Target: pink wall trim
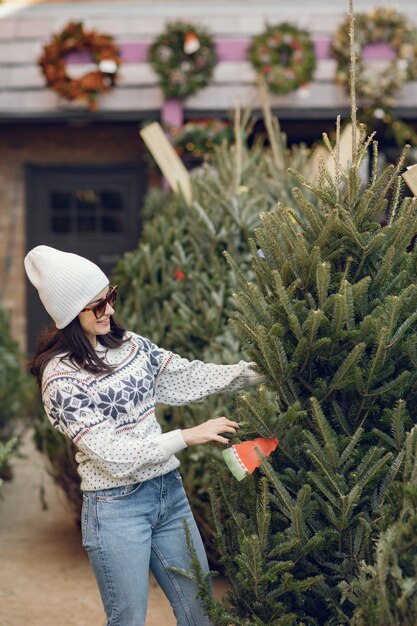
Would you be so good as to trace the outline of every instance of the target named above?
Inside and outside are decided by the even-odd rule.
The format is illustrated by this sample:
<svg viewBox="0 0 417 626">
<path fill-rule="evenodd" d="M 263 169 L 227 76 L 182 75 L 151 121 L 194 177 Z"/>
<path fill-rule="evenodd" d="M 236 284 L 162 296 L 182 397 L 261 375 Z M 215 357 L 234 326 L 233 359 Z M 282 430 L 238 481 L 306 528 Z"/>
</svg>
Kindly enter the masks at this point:
<svg viewBox="0 0 417 626">
<path fill-rule="evenodd" d="M 251 39 L 231 39 L 219 39 L 215 42 L 220 61 L 242 61 L 246 59 L 247 53 Z M 150 44 L 143 42 L 123 42 L 118 42 L 120 47 L 121 55 L 125 63 L 146 63 Z M 394 51 L 386 43 L 379 43 L 364 47 L 363 55 L 365 59 L 372 59 L 391 60 L 394 56 Z M 323 37 L 314 39 L 316 57 L 320 60 L 330 59 L 330 49 L 331 39 Z M 89 55 L 84 53 L 73 53 L 68 55 L 67 62 L 75 64 L 79 64 L 91 62 Z"/>
<path fill-rule="evenodd" d="M 184 117 L 183 104 L 180 100 L 176 99 L 169 99 L 164 102 L 163 107 L 161 111 L 161 121 L 169 126 L 179 127 L 183 125 L 184 121 Z"/>
</svg>

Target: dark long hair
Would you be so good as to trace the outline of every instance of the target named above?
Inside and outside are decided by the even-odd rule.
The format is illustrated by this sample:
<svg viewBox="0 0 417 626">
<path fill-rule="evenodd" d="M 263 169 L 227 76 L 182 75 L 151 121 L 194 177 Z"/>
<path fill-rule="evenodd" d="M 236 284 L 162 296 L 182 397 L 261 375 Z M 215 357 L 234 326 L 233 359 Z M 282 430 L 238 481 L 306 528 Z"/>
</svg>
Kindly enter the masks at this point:
<svg viewBox="0 0 417 626">
<path fill-rule="evenodd" d="M 72 322 L 62 329 L 57 329 L 54 324 L 40 332 L 36 351 L 29 363 L 30 371 L 37 379 L 41 387 L 43 373 L 48 362 L 58 355 L 70 361 L 76 369 L 84 369 L 95 375 L 109 373 L 113 370 L 112 366 L 104 362 L 96 352 L 83 330 L 77 316 Z M 126 329 L 110 316 L 110 332 L 100 336 L 99 343 L 108 348 L 119 348 L 126 340 L 125 335 Z"/>
</svg>

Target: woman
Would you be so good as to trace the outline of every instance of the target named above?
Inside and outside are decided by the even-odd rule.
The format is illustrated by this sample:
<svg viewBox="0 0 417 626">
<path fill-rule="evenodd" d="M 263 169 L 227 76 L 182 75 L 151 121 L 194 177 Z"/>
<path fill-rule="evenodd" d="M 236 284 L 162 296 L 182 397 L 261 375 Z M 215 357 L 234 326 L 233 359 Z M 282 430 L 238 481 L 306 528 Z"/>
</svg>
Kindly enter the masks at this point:
<svg viewBox="0 0 417 626">
<path fill-rule="evenodd" d="M 203 571 L 209 570 L 203 545 L 183 488 L 175 454 L 186 447 L 211 442 L 228 443 L 225 433 L 237 433 L 238 423 L 221 416 L 194 427 L 162 433 L 155 416 L 155 403 L 178 405 L 200 400 L 219 391 L 238 391 L 263 380 L 244 360 L 235 365 L 217 365 L 188 360 L 156 346 L 147 339 L 126 330 L 113 319 L 117 287 L 110 287 L 108 279 L 98 266 L 82 257 L 46 246 L 37 246 L 25 258 L 25 271 L 55 323 L 42 337 L 32 363 L 32 371 L 38 378 L 46 411 L 52 425 L 74 441 L 83 495 L 82 524 L 82 540 L 95 574 L 108 620 L 107 626 L 143 626 L 146 618 L 149 567 L 172 605 L 178 624 L 182 626 L 205 626 L 209 624 L 198 599 L 195 584 L 186 577 L 173 574 L 170 567 L 191 569 L 182 522 L 187 521 Z"/>
</svg>

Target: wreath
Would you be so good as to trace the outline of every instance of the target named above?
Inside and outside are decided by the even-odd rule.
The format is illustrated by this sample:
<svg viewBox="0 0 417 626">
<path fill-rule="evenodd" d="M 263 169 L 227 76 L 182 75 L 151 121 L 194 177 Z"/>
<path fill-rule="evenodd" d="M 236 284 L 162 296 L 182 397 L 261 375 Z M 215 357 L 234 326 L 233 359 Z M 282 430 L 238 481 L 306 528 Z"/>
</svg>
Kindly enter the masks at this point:
<svg viewBox="0 0 417 626">
<path fill-rule="evenodd" d="M 409 25 L 408 20 L 392 8 L 374 8 L 370 13 L 357 14 L 355 18 L 356 89 L 357 94 L 370 102 L 390 104 L 395 94 L 406 82 L 417 78 L 417 29 Z M 335 35 L 331 45 L 331 52 L 337 62 L 336 80 L 345 86 L 349 85 L 349 66 L 350 62 L 349 39 L 349 20 L 346 20 L 339 28 Z M 395 57 L 387 63 L 384 69 L 380 70 L 371 67 L 364 59 L 364 50 L 368 45 L 385 43 L 391 48 Z"/>
<path fill-rule="evenodd" d="M 275 93 L 285 94 L 295 90 L 303 84 L 311 81 L 316 65 L 314 45 L 309 33 L 299 29 L 288 23 L 283 23 L 278 25 L 269 27 L 262 33 L 253 38 L 248 51 L 248 57 L 256 71 L 264 77 L 270 90 Z"/>
<path fill-rule="evenodd" d="M 159 78 L 161 87 L 166 97 L 183 99 L 195 93 L 202 88 L 208 85 L 212 77 L 214 68 L 217 62 L 217 55 L 214 40 L 205 30 L 199 29 L 188 23 L 177 21 L 167 25 L 165 32 L 157 37 L 151 46 L 149 52 L 149 61 Z"/>
<path fill-rule="evenodd" d="M 70 101 L 81 99 L 86 100 L 91 110 L 96 110 L 99 96 L 104 93 L 109 92 L 116 82 L 119 68 L 122 62 L 119 51 L 111 36 L 91 31 L 84 31 L 81 23 L 70 22 L 61 32 L 53 36 L 52 41 L 43 47 L 43 52 L 38 61 L 48 86 L 52 88 L 62 97 Z M 70 78 L 66 68 L 66 57 L 73 52 L 85 52 L 89 54 L 97 65 L 97 69 L 89 72 L 80 78 Z"/>
<path fill-rule="evenodd" d="M 402 149 L 406 143 L 417 145 L 417 133 L 413 126 L 400 119 L 394 114 L 392 110 L 387 107 L 377 107 L 363 106 L 359 115 L 360 122 L 364 123 L 368 132 L 376 132 L 380 143 L 381 139 L 385 142 L 395 143 L 398 148 Z"/>
<path fill-rule="evenodd" d="M 233 139 L 233 131 L 230 123 L 215 119 L 208 119 L 189 122 L 179 128 L 171 128 L 169 132 L 174 147 L 177 153 L 181 156 L 190 156 L 196 158 L 202 158 L 207 154 L 213 151 L 215 145 L 221 145 L 224 141 L 229 142 Z"/>
</svg>

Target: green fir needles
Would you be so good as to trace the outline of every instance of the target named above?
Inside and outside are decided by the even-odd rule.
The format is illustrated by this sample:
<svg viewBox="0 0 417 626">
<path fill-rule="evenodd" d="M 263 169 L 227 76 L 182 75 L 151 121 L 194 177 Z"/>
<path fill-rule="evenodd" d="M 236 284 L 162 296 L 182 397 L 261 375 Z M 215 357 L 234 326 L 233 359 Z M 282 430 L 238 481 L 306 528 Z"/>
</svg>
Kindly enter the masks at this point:
<svg viewBox="0 0 417 626">
<path fill-rule="evenodd" d="M 235 297 L 238 310 L 231 323 L 245 350 L 268 377 L 268 389 L 242 399 L 239 418 L 245 423 L 239 436 L 278 436 L 282 445 L 271 459 L 263 459 L 262 468 L 268 484 L 269 545 L 249 543 L 254 532 L 260 537 L 259 514 L 250 510 L 249 497 L 259 501 L 266 488 L 264 478 L 251 477 L 250 485 L 235 485 L 217 498 L 231 512 L 225 524 L 217 528 L 223 553 L 227 571 L 245 590 L 233 589 L 230 600 L 242 624 L 274 624 L 282 617 L 292 624 L 347 624 L 355 612 L 355 596 L 344 592 L 378 556 L 382 543 L 375 554 L 374 541 L 389 542 L 403 518 L 403 499 L 391 496 L 403 483 L 407 431 L 412 427 L 417 407 L 417 278 L 417 252 L 412 245 L 417 232 L 417 199 L 403 197 L 400 177 L 408 147 L 404 150 L 397 164 L 377 174 L 377 146 L 360 126 L 356 154 L 346 171 L 337 163 L 336 176 L 330 176 L 323 168 L 316 184 L 296 172 L 291 172 L 310 194 L 308 200 L 300 189 L 294 190 L 295 208 L 280 203 L 275 210 L 263 213 L 251 245 L 255 278 L 249 281 L 230 256 L 226 255 L 240 285 Z M 270 572 L 261 603 L 244 604 L 241 594 L 249 594 L 249 556 L 261 572 Z M 371 146 L 373 154 L 369 180 L 362 167 Z M 414 604 L 417 590 L 410 586 L 410 597 L 401 601 Z M 390 602 L 400 593 L 394 585 L 389 591 Z M 274 595 L 286 583 L 290 593 Z M 387 226 L 380 225 L 383 214 L 388 215 Z M 359 581 L 369 580 L 369 570 Z M 285 556 L 278 546 L 286 544 Z M 338 154 L 337 144 L 331 151 Z"/>
</svg>

